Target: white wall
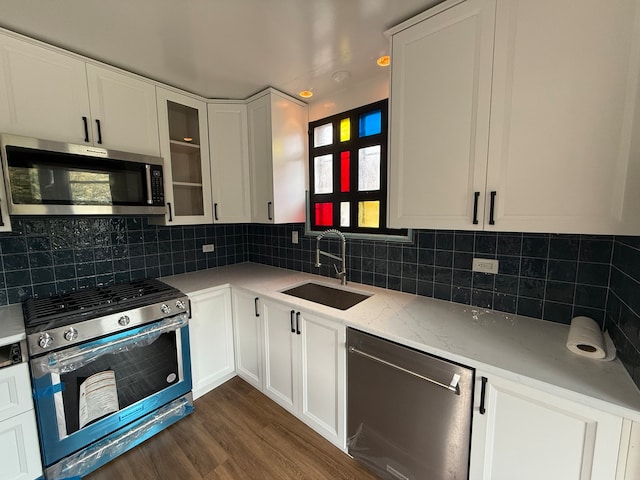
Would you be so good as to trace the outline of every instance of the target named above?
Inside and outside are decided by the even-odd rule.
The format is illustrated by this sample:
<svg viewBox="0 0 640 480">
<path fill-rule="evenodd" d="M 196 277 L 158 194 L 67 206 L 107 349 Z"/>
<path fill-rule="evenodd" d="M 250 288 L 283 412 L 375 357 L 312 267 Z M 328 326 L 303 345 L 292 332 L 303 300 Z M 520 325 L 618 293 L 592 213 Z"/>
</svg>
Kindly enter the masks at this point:
<svg viewBox="0 0 640 480">
<path fill-rule="evenodd" d="M 389 80 L 388 75 L 376 77 L 352 86 L 348 86 L 341 90 L 331 95 L 310 103 L 308 113 L 310 122 L 349 110 L 375 102 L 389 97 Z"/>
</svg>

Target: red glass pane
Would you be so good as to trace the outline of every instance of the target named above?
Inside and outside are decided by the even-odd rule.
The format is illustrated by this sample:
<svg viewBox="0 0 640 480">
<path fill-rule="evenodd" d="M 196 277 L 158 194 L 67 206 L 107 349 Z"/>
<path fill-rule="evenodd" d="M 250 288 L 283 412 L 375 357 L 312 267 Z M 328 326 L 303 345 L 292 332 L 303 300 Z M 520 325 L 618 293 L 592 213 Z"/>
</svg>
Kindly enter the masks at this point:
<svg viewBox="0 0 640 480">
<path fill-rule="evenodd" d="M 341 158 L 340 175 L 341 192 L 350 192 L 350 151 L 342 151 L 340 158 Z"/>
<path fill-rule="evenodd" d="M 315 224 L 318 226 L 333 226 L 333 203 L 327 202 L 323 203 L 315 203 Z"/>
</svg>

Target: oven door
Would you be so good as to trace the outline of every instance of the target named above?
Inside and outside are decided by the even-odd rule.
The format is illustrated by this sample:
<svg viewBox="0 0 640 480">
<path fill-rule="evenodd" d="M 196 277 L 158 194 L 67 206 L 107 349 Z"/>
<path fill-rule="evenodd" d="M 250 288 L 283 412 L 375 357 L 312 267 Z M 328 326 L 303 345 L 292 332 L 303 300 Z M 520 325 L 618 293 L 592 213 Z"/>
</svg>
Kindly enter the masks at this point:
<svg viewBox="0 0 640 480">
<path fill-rule="evenodd" d="M 31 364 L 34 389 L 34 396 L 44 463 L 47 467 L 64 457 L 153 412 L 164 405 L 191 391 L 192 385 L 187 315 L 183 314 L 63 350 L 32 359 Z"/>
</svg>

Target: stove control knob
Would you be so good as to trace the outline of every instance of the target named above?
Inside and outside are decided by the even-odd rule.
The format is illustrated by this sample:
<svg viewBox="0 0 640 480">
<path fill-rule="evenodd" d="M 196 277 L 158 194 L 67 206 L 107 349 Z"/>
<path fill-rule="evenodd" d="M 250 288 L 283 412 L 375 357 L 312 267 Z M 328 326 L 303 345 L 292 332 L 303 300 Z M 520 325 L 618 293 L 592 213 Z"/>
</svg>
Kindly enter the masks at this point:
<svg viewBox="0 0 640 480">
<path fill-rule="evenodd" d="M 78 338 L 78 332 L 75 328 L 71 327 L 69 329 L 64 332 L 64 336 L 65 340 L 70 341 L 72 341 Z"/>
<path fill-rule="evenodd" d="M 185 303 L 181 300 L 177 300 L 176 303 L 176 307 L 181 310 L 184 310 L 186 308 Z"/>
<path fill-rule="evenodd" d="M 51 346 L 53 342 L 53 338 L 50 334 L 46 333 L 44 333 L 40 335 L 38 343 L 41 348 L 45 349 Z"/>
<path fill-rule="evenodd" d="M 119 325 L 123 326 L 127 326 L 130 322 L 130 318 L 126 315 L 121 316 L 118 321 Z"/>
<path fill-rule="evenodd" d="M 167 305 L 166 304 L 162 304 L 162 305 L 160 308 L 162 313 L 164 314 L 168 314 L 171 312 L 171 308 Z"/>
</svg>

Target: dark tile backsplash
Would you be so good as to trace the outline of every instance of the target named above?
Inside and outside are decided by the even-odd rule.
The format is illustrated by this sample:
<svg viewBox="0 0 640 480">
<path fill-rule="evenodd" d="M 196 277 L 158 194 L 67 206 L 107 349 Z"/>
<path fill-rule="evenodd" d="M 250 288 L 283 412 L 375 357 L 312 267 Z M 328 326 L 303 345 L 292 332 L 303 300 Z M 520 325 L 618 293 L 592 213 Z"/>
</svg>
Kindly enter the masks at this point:
<svg viewBox="0 0 640 480">
<path fill-rule="evenodd" d="M 619 356 L 640 387 L 640 237 L 633 237 L 415 230 L 411 242 L 405 243 L 365 240 L 347 240 L 347 270 L 350 281 L 568 324 L 575 315 L 588 315 L 609 329 L 619 351 Z M 333 277 L 333 261 L 323 256 L 321 268 L 315 268 L 315 238 L 305 237 L 303 224 L 275 225 L 206 225 L 165 227 L 150 225 L 144 217 L 13 217 L 13 233 L 0 234 L 0 305 L 20 302 L 29 297 L 127 281 L 132 279 L 164 276 L 248 261 Z M 473 257 L 499 259 L 499 274 L 491 275 L 471 271 Z M 322 240 L 322 248 L 338 255 L 340 242 L 330 236 Z M 202 253 L 202 244 L 215 244 L 214 252 Z M 299 244 L 291 244 L 291 233 L 294 229 L 299 235 Z"/>
<path fill-rule="evenodd" d="M 619 356 L 637 385 L 640 387 L 640 237 L 619 237 L 615 238 L 609 289 L 609 300 L 607 304 L 607 325 L 618 351 Z"/>
<path fill-rule="evenodd" d="M 567 235 L 416 230 L 410 243 L 357 240 L 347 240 L 348 277 L 351 281 L 512 313 L 568 324 L 575 315 L 587 315 L 604 324 L 614 237 L 606 236 Z M 279 226 L 248 225 L 247 255 L 251 261 L 333 277 L 332 261 L 322 258 L 323 265 L 319 270 L 313 266 L 315 259 L 315 239 L 303 237 L 304 225 L 295 224 Z M 499 259 L 499 275 L 472 272 L 473 257 Z M 339 241 L 327 236 L 322 242 L 322 248 L 339 254 Z M 297 246 L 291 243 L 291 230 L 298 230 L 301 241 Z"/>
<path fill-rule="evenodd" d="M 0 234 L 0 255 L 3 263 L 0 275 L 0 305 L 20 302 L 30 297 L 128 281 L 133 279 L 163 276 L 199 270 L 246 261 L 246 225 L 205 225 L 174 227 L 151 226 L 146 218 L 128 217 L 12 217 L 13 233 Z M 202 253 L 202 244 L 215 244 L 214 252 Z"/>
</svg>

